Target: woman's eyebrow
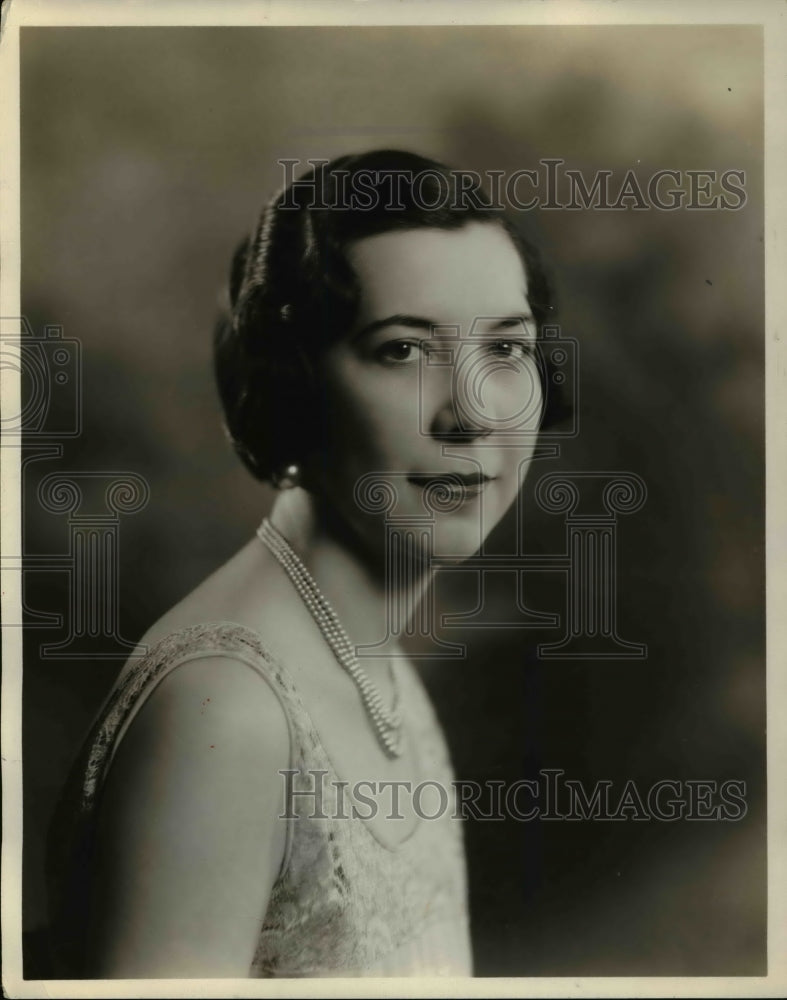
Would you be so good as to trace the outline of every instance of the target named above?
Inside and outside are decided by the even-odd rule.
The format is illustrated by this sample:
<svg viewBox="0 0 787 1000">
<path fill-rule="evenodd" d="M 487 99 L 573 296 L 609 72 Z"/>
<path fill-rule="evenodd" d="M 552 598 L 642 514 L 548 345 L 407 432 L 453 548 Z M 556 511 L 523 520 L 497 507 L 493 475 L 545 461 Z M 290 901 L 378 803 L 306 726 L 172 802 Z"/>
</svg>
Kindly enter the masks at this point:
<svg viewBox="0 0 787 1000">
<path fill-rule="evenodd" d="M 499 330 L 506 329 L 516 326 L 522 325 L 529 322 L 531 323 L 535 321 L 535 317 L 529 313 L 518 313 L 507 316 L 495 317 L 485 317 L 495 321 L 488 327 L 489 332 L 495 332 Z"/>
<path fill-rule="evenodd" d="M 393 314 L 393 315 L 371 322 L 360 329 L 353 337 L 354 341 L 370 335 L 380 329 L 390 326 L 399 326 L 408 328 L 425 330 L 431 332 L 447 325 L 434 320 L 409 314 Z M 518 313 L 509 315 L 478 317 L 482 320 L 495 320 L 487 329 L 488 333 L 535 321 L 533 315 L 528 313 Z"/>
<path fill-rule="evenodd" d="M 366 325 L 353 335 L 353 340 L 357 340 L 388 326 L 399 326 L 430 331 L 442 325 L 433 320 L 408 314 L 394 314 L 372 322 Z"/>
</svg>

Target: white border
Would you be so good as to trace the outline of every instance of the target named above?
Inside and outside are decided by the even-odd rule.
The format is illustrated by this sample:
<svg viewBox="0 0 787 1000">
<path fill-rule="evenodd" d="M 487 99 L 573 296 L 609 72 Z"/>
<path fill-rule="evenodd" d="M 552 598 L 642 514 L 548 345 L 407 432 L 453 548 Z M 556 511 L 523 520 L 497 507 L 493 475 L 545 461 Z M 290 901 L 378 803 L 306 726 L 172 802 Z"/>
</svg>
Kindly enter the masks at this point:
<svg viewBox="0 0 787 1000">
<path fill-rule="evenodd" d="M 3 761 L 2 923 L 3 987 L 9 997 L 119 997 L 400 996 L 538 996 L 543 997 L 784 996 L 787 992 L 787 799 L 785 792 L 787 733 L 782 723 L 787 695 L 787 675 L 783 669 L 787 639 L 787 470 L 784 453 L 787 424 L 787 310 L 785 306 L 787 203 L 782 190 L 787 173 L 787 78 L 787 4 L 781 0 L 696 0 L 679 4 L 629 0 L 559 0 L 550 4 L 532 0 L 255 0 L 85 0 L 12 0 L 4 6 L 0 55 L 0 87 L 5 112 L 0 200 L 0 233 L 3 265 L 0 274 L 0 316 L 19 316 L 19 27 L 26 25 L 274 25 L 545 24 L 554 25 L 761 24 L 765 32 L 766 257 L 767 573 L 768 642 L 767 696 L 769 801 L 768 806 L 768 977 L 696 978 L 659 977 L 474 979 L 198 980 L 35 981 L 22 979 L 20 906 L 22 817 L 21 758 L 21 629 L 3 629 L 2 755 Z M 2 449 L 2 551 L 19 552 L 21 536 L 18 451 Z M 7 571 L 2 578 L 2 620 L 17 620 L 22 607 L 18 575 Z M 19 381 L 3 372 L 2 405 L 8 413 L 18 412 Z"/>
</svg>

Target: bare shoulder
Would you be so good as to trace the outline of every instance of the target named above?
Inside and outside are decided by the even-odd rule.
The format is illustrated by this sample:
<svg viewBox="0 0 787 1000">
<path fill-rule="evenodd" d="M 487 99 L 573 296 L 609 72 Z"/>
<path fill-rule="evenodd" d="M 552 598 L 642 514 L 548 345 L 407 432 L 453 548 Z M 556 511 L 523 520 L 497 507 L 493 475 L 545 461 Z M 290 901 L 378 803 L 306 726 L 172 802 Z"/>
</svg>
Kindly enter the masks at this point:
<svg viewBox="0 0 787 1000">
<path fill-rule="evenodd" d="M 228 621 L 239 621 L 244 624 L 244 610 L 247 605 L 261 602 L 265 596 L 260 565 L 259 544 L 254 538 L 214 571 L 151 626 L 142 638 L 141 643 L 149 648 L 170 634 L 188 626 L 209 622 Z"/>
<path fill-rule="evenodd" d="M 106 779 L 99 817 L 97 897 L 95 901 L 93 947 L 96 973 L 107 976 L 245 974 L 254 951 L 259 919 L 284 856 L 286 832 L 283 819 L 284 786 L 279 771 L 290 766 L 289 729 L 284 711 L 272 687 L 251 666 L 229 657 L 207 656 L 181 663 L 166 676 L 147 699 L 120 742 Z"/>
<path fill-rule="evenodd" d="M 153 624 L 139 641 L 136 655 L 129 660 L 117 679 L 118 684 L 132 670 L 140 655 L 150 651 L 160 642 L 186 629 L 201 625 L 224 623 L 238 624 L 257 634 L 275 659 L 289 666 L 295 651 L 295 661 L 303 659 L 305 637 L 307 642 L 305 649 L 309 652 L 307 634 L 303 635 L 301 603 L 281 583 L 278 566 L 256 537 L 251 540 Z M 188 682 L 182 679 L 181 684 L 188 687 Z"/>
<path fill-rule="evenodd" d="M 167 745 L 166 763 L 159 756 L 157 766 L 194 763 L 202 759 L 231 758 L 233 768 L 254 767 L 258 776 L 262 759 L 276 765 L 289 760 L 289 728 L 284 709 L 271 683 L 248 663 L 234 657 L 207 653 L 183 661 L 174 667 L 156 687 L 138 713 L 121 742 L 115 759 L 128 758 L 130 764 L 145 758 L 144 751 Z M 206 756 L 205 750 L 218 751 Z"/>
<path fill-rule="evenodd" d="M 281 813 L 282 785 L 280 771 L 288 767 L 291 758 L 289 727 L 282 704 L 268 681 L 244 662 L 228 657 L 208 655 L 179 664 L 158 684 L 137 713 L 119 743 L 105 781 L 103 801 L 118 820 L 118 830 L 130 832 L 137 826 L 153 831 L 158 824 L 196 829 L 209 818 L 212 826 L 222 817 L 221 827 L 229 834 L 238 823 L 267 826 L 269 816 Z"/>
</svg>

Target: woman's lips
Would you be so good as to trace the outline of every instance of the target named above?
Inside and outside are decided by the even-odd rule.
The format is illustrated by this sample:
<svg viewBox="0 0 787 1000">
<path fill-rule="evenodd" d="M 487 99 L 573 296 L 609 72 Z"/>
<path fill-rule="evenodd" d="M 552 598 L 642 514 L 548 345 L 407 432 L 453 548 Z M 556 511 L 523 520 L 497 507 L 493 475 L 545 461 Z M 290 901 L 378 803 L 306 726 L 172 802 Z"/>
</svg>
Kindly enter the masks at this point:
<svg viewBox="0 0 787 1000">
<path fill-rule="evenodd" d="M 467 500 L 477 497 L 484 491 L 488 484 L 496 478 L 480 473 L 414 473 L 408 475 L 408 481 L 414 485 L 423 489 L 429 488 L 439 490 L 450 497 Z"/>
</svg>

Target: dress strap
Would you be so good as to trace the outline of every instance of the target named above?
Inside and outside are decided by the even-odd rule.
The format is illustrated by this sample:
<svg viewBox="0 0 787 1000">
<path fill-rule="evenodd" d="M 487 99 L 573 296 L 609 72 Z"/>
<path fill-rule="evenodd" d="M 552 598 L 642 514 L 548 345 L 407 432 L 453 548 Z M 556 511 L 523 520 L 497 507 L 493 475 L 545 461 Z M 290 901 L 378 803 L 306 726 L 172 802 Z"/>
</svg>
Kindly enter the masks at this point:
<svg viewBox="0 0 787 1000">
<path fill-rule="evenodd" d="M 133 656 L 98 714 L 71 770 L 56 808 L 48 835 L 46 873 L 51 919 L 51 959 L 57 975 L 64 977 L 82 976 L 85 966 L 89 892 L 94 844 L 94 824 L 97 801 L 117 747 L 131 722 L 161 681 L 173 670 L 197 658 L 215 657 L 239 660 L 253 668 L 272 688 L 284 711 L 290 736 L 290 768 L 306 770 L 315 746 L 315 732 L 290 675 L 264 646 L 259 634 L 237 623 L 221 621 L 190 626 L 172 632 L 145 652 Z M 288 824 L 284 856 L 278 879 L 290 864 L 293 836 L 291 820 Z"/>
<path fill-rule="evenodd" d="M 80 810 L 88 813 L 94 804 L 121 739 L 137 714 L 159 684 L 175 669 L 193 660 L 214 657 L 238 660 L 253 668 L 270 686 L 280 702 L 288 724 L 290 743 L 290 768 L 300 768 L 316 748 L 316 734 L 291 676 L 264 646 L 259 634 L 241 624 L 221 621 L 185 627 L 170 634 L 151 647 L 147 653 L 133 662 L 110 695 L 93 726 L 86 742 Z"/>
</svg>

